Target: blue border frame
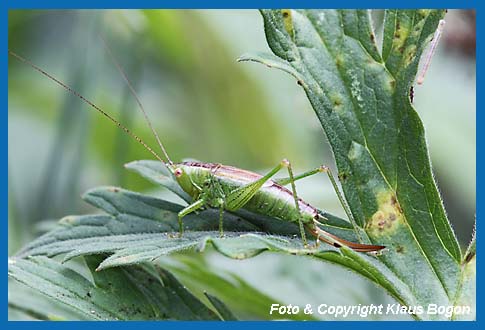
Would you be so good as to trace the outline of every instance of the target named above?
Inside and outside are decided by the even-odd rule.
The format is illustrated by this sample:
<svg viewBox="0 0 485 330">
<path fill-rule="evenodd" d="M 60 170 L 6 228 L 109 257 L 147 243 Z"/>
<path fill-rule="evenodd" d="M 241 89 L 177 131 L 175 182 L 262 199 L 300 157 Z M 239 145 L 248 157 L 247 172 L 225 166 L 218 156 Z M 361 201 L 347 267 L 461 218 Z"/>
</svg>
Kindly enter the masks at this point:
<svg viewBox="0 0 485 330">
<path fill-rule="evenodd" d="M 225 2 L 221 0 L 188 0 L 182 1 L 168 0 L 141 0 L 135 2 L 131 0 L 83 0 L 73 0 L 69 1 L 51 0 L 44 0 L 40 4 L 38 0 L 8 0 L 7 4 L 2 3 L 6 8 L 31 9 L 39 8 L 50 9 L 66 9 L 64 8 L 89 9 L 93 8 L 100 9 L 109 9 L 121 8 L 126 9 L 133 8 L 167 8 L 174 9 L 181 8 L 194 9 L 198 8 L 203 9 L 214 9 L 218 8 L 231 9 L 275 8 L 347 8 L 351 9 L 360 8 L 373 8 L 378 9 L 395 8 L 449 8 L 466 9 L 477 8 L 479 1 L 469 1 L 465 3 L 455 0 L 432 1 L 426 0 L 421 1 L 413 0 L 407 0 L 400 4 L 390 4 L 389 1 L 381 0 L 371 0 L 363 1 L 353 0 L 342 2 L 335 1 L 309 0 L 248 0 L 244 1 L 238 0 L 229 1 Z"/>
<path fill-rule="evenodd" d="M 477 12 L 477 92 L 481 83 L 481 68 L 480 64 L 484 26 L 480 19 L 480 5 L 478 1 L 469 1 L 465 3 L 455 0 L 433 1 L 425 1 L 407 0 L 399 4 L 381 0 L 333 2 L 314 0 L 259 0 L 234 0 L 225 2 L 221 0 L 188 0 L 180 2 L 174 0 L 170 1 L 139 0 L 135 1 L 125 0 L 72 0 L 68 1 L 52 0 L 2 0 L 1 5 L 2 28 L 1 41 L 4 49 L 1 57 L 2 89 L 4 109 L 2 115 L 3 136 L 2 143 L 2 157 L 1 168 L 3 173 L 2 177 L 1 203 L 4 216 L 1 226 L 3 230 L 5 263 L 5 275 L 8 267 L 6 260 L 8 256 L 8 126 L 8 52 L 8 9 L 41 9 L 94 8 L 98 9 L 109 8 L 225 8 L 229 9 L 272 8 L 380 8 L 398 7 L 403 8 L 463 8 L 470 9 L 475 8 Z M 262 328 L 277 328 L 281 329 L 308 328 L 321 329 L 325 323 L 314 322 L 185 322 L 111 322 L 108 326 L 116 329 L 143 327 L 149 329 L 158 329 L 162 327 L 172 329 L 195 327 L 199 329 L 217 329 L 230 327 L 236 329 L 251 327 Z M 95 322 L 8 322 L 8 300 L 4 299 L 4 317 L 0 324 L 4 327 L 21 329 L 42 328 L 57 329 L 68 326 L 72 328 L 92 328 L 100 326 Z M 379 326 L 391 329 L 407 328 L 416 324 L 411 322 L 380 322 L 340 321 L 331 323 L 332 329 L 352 329 L 356 327 L 374 329 Z M 479 327 L 482 310 L 480 300 L 481 293 L 478 275 L 477 280 L 477 321 L 453 323 L 449 322 L 427 322 L 418 324 L 424 328 L 465 328 L 469 329 Z M 481 218 L 481 203 L 484 198 L 480 190 L 480 184 L 483 179 L 481 172 L 477 170 L 477 218 Z M 478 96 L 476 118 L 478 128 L 484 123 L 484 116 L 479 109 L 483 101 Z M 477 151 L 482 145 L 485 134 L 477 129 Z M 8 286 L 6 280 L 2 288 L 4 298 L 8 296 Z M 477 152 L 477 169 L 483 163 L 481 154 Z M 477 274 L 480 274 L 479 262 L 477 264 Z"/>
</svg>

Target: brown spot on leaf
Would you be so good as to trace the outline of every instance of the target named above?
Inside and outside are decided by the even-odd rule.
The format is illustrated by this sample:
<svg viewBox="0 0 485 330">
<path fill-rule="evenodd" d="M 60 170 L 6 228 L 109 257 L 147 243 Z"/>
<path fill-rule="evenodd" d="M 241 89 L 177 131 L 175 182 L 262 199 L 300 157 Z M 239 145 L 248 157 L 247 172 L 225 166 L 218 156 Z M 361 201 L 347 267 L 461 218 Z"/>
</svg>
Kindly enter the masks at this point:
<svg viewBox="0 0 485 330">
<path fill-rule="evenodd" d="M 335 59 L 336 65 L 338 67 L 342 67 L 344 63 L 344 60 L 343 55 L 338 54 Z"/>
<path fill-rule="evenodd" d="M 402 212 L 399 206 L 399 204 L 395 195 L 392 191 L 385 191 L 378 194 L 377 197 L 378 209 L 367 222 L 366 227 L 369 233 L 379 236 L 384 235 L 388 235 L 395 231 L 400 225 L 403 219 Z"/>
<path fill-rule="evenodd" d="M 466 256 L 465 261 L 465 263 L 467 263 L 471 261 L 475 255 L 475 253 L 470 253 Z"/>
</svg>

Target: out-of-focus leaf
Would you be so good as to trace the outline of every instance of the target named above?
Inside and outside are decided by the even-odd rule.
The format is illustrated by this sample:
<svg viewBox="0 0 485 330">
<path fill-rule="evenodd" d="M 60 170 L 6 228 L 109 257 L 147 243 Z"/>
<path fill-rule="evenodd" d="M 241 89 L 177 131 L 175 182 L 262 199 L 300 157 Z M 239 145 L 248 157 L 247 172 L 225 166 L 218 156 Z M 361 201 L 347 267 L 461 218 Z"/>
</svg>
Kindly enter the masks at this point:
<svg viewBox="0 0 485 330">
<path fill-rule="evenodd" d="M 163 267 L 168 269 L 189 286 L 208 290 L 224 301 L 228 307 L 243 319 L 252 319 L 273 320 L 279 317 L 286 319 L 297 320 L 313 320 L 312 316 L 299 314 L 279 316 L 269 314 L 268 310 L 271 305 L 277 303 L 284 305 L 282 302 L 260 291 L 252 286 L 241 277 L 236 274 L 223 271 L 211 268 L 210 264 L 202 262 L 200 258 L 193 258 L 193 255 L 182 255 L 175 258 L 178 262 L 174 264 L 172 259 L 167 262 L 163 259 L 159 261 Z"/>
<path fill-rule="evenodd" d="M 205 294 L 206 296 L 211 303 L 216 309 L 217 311 L 224 321 L 235 321 L 237 320 L 236 316 L 232 313 L 224 303 L 216 297 L 210 294 L 206 293 Z"/>
<path fill-rule="evenodd" d="M 37 315 L 28 310 L 24 310 L 24 309 L 9 305 L 8 310 L 8 320 L 11 321 L 30 321 L 43 320 L 45 316 L 41 315 Z"/>
<path fill-rule="evenodd" d="M 79 273 L 49 258 L 40 256 L 24 259 L 13 258 L 9 260 L 9 276 L 29 287 L 33 288 L 45 295 L 70 307 L 83 315 L 86 319 L 97 320 L 133 320 L 168 319 L 191 320 L 218 320 L 217 315 L 186 290 L 169 272 L 157 267 L 147 269 L 143 266 L 136 266 L 113 269 L 96 272 L 95 268 L 103 258 L 97 257 L 86 257 L 87 263 L 93 277 L 94 283 L 89 280 Z"/>
<path fill-rule="evenodd" d="M 38 291 L 24 285 L 9 278 L 8 287 L 9 320 L 24 320 L 28 319 L 47 320 L 85 320 L 89 319 L 82 313 L 58 301 L 50 299 Z"/>
</svg>

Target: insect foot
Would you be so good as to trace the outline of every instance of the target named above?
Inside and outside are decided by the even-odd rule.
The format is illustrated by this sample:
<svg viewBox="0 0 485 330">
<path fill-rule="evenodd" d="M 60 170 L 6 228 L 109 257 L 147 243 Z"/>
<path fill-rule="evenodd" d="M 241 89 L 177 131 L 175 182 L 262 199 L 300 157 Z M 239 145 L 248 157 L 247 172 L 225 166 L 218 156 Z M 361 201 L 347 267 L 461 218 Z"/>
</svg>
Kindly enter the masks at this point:
<svg viewBox="0 0 485 330">
<path fill-rule="evenodd" d="M 304 247 L 309 250 L 317 250 L 320 246 L 320 241 L 317 239 L 314 244 L 309 244 L 311 243 L 306 244 Z"/>
</svg>

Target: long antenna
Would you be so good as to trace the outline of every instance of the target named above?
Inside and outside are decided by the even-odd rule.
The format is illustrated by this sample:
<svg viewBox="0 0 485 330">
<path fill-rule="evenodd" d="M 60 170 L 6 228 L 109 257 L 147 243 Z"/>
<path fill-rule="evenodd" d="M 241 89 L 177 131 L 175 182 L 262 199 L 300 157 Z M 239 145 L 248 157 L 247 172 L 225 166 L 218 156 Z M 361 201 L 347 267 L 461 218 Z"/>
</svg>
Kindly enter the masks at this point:
<svg viewBox="0 0 485 330">
<path fill-rule="evenodd" d="M 156 138 L 159 145 L 169 164 L 173 166 L 173 163 L 169 157 L 156 131 L 153 127 L 149 118 L 138 96 L 126 74 L 124 70 L 115 57 L 112 52 L 108 44 L 102 35 L 100 35 L 102 40 L 105 48 L 111 59 L 115 65 L 125 81 L 136 101 L 150 129 Z"/>
<path fill-rule="evenodd" d="M 425 76 L 428 70 L 429 66 L 431 62 L 431 59 L 435 52 L 443 31 L 445 23 L 445 20 L 440 20 L 437 28 L 433 37 L 430 48 L 428 52 L 422 69 L 416 81 L 419 85 L 423 84 Z"/>
<path fill-rule="evenodd" d="M 43 70 L 28 60 L 8 49 L 8 54 L 16 58 L 20 61 L 29 65 L 33 68 L 59 85 L 72 94 L 76 96 L 96 110 L 106 117 L 114 123 L 121 129 L 142 145 L 156 158 L 163 163 L 165 162 L 155 151 L 144 142 L 136 135 L 110 115 L 80 94 L 69 86 Z"/>
</svg>

